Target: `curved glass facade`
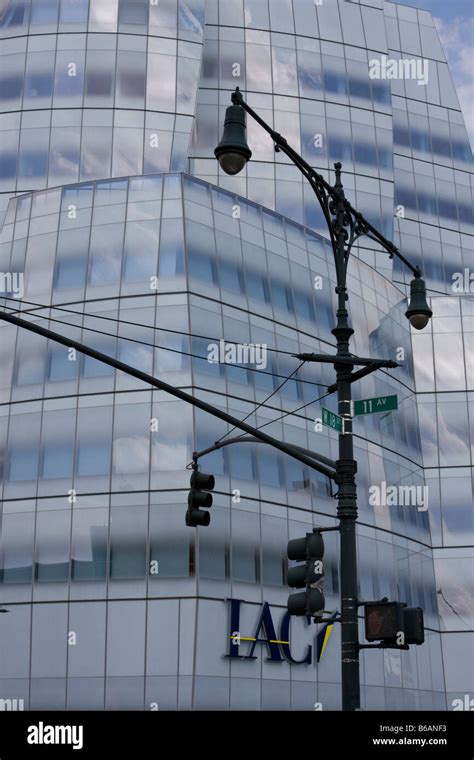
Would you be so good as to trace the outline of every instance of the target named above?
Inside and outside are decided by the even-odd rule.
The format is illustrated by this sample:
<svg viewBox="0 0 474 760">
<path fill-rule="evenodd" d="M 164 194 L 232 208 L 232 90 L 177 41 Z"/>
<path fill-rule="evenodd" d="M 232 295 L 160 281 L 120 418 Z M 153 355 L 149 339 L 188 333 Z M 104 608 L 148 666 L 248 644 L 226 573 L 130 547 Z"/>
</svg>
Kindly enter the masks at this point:
<svg viewBox="0 0 474 760">
<path fill-rule="evenodd" d="M 240 85 L 248 101 L 324 174 L 336 159 L 342 161 L 349 200 L 426 271 L 435 318 L 424 332 L 412 336 L 406 318 L 405 275 L 368 241 L 360 243 L 349 267 L 349 285 L 354 354 L 402 359 L 400 369 L 377 372 L 353 385 L 355 399 L 398 394 L 398 412 L 354 418 L 359 506 L 358 536 L 360 599 L 388 597 L 425 610 L 426 642 L 409 650 L 361 653 L 362 706 L 368 709 L 451 709 L 452 700 L 474 689 L 467 666 L 472 647 L 472 449 L 472 296 L 451 291 L 452 275 L 468 263 L 470 152 L 459 107 L 430 15 L 384 2 L 315 4 L 307 0 L 161 0 L 158 4 L 117 0 L 1 2 L 0 160 L 5 219 L 0 238 L 3 306 L 18 309 L 40 323 L 177 385 L 280 438 L 337 459 L 337 434 L 315 424 L 334 373 L 323 364 L 298 367 L 292 353 L 334 351 L 335 277 L 332 254 L 315 200 L 297 173 L 248 120 L 253 159 L 238 178 L 222 175 L 212 154 L 231 90 Z M 25 709 L 315 709 L 340 709 L 340 644 L 338 626 L 326 632 L 285 617 L 287 588 L 286 543 L 314 526 L 335 526 L 335 503 L 327 479 L 267 447 L 247 443 L 226 447 L 203 459 L 201 467 L 217 476 L 211 526 L 197 531 L 184 526 L 191 454 L 226 434 L 226 425 L 124 374 L 28 332 L 0 322 L 0 450 L 2 501 L 0 548 L 0 602 L 9 608 L 0 625 L 0 699 L 23 699 Z M 378 56 L 403 57 L 429 55 L 438 89 L 369 78 L 368 63 Z M 383 484 L 427 493 L 426 508 L 373 504 L 372 489 Z M 339 557 L 335 534 L 327 533 L 325 563 L 326 609 L 339 607 Z M 209 360 L 223 346 L 260 346 L 262 361 L 232 362 Z M 282 644 L 233 642 L 236 630 L 245 639 L 278 639 Z"/>
</svg>

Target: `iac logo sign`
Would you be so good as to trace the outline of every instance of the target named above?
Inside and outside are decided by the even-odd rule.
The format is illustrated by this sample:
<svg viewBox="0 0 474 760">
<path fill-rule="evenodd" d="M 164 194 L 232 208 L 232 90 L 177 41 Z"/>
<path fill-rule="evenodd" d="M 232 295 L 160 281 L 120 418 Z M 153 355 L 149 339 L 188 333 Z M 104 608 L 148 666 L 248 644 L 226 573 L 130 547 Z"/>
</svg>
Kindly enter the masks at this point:
<svg viewBox="0 0 474 760">
<path fill-rule="evenodd" d="M 230 607 L 230 623 L 228 652 L 226 656 L 236 659 L 257 659 L 255 652 L 257 644 L 264 645 L 268 655 L 267 660 L 277 662 L 289 662 L 293 664 L 311 664 L 313 660 L 312 652 L 313 646 L 309 644 L 303 659 L 295 659 L 291 651 L 290 632 L 290 616 L 288 612 L 284 613 L 280 621 L 278 637 L 268 602 L 263 603 L 257 616 L 256 623 L 253 635 L 241 633 L 240 622 L 241 605 L 246 603 L 239 599 L 228 599 Z M 326 623 L 318 634 L 316 641 L 316 662 L 319 662 L 323 655 L 333 628 L 333 623 Z M 311 619 L 303 617 L 307 624 L 311 625 Z M 335 618 L 338 612 L 333 612 L 330 618 Z"/>
</svg>

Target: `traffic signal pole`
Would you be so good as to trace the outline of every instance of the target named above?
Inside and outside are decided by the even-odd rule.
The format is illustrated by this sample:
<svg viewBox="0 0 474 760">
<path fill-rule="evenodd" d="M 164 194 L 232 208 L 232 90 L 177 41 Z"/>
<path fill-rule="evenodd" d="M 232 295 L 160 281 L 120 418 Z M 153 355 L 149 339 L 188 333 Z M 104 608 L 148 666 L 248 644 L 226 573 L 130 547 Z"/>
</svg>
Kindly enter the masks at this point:
<svg viewBox="0 0 474 760">
<path fill-rule="evenodd" d="M 336 166 L 336 179 L 335 188 L 338 192 L 338 197 L 334 207 L 335 215 L 334 231 L 337 248 L 336 259 L 338 263 L 338 285 L 336 289 L 338 297 L 337 324 L 332 331 L 337 341 L 337 351 L 335 364 L 338 404 L 338 411 L 343 420 L 343 431 L 339 435 L 339 457 L 336 462 L 337 506 L 337 515 L 340 522 L 341 642 L 342 706 L 343 711 L 353 711 L 360 708 L 359 644 L 358 631 L 358 581 L 356 543 L 357 498 L 355 477 L 357 465 L 354 459 L 351 406 L 351 386 L 353 365 L 348 363 L 350 339 L 354 332 L 348 321 L 346 277 L 348 257 L 345 251 L 346 234 L 344 229 L 345 223 L 344 191 L 341 182 L 341 164 Z M 344 359 L 338 363 L 337 359 Z"/>
</svg>

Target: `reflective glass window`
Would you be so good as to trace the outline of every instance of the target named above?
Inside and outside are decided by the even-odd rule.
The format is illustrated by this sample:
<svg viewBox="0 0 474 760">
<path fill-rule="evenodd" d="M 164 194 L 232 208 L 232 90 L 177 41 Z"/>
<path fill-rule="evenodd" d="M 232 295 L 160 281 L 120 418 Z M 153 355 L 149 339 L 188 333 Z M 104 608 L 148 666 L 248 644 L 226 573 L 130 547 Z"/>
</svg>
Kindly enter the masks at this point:
<svg viewBox="0 0 474 760">
<path fill-rule="evenodd" d="M 89 282 L 96 285 L 105 282 L 109 283 L 119 282 L 120 278 L 121 270 L 124 228 L 124 224 L 94 225 L 91 234 L 89 270 Z"/>
<path fill-rule="evenodd" d="M 84 105 L 91 107 L 106 107 L 112 105 L 114 92 L 115 66 L 115 52 L 111 51 L 104 51 L 88 50 L 87 54 L 84 95 Z"/>
<path fill-rule="evenodd" d="M 122 108 L 144 108 L 146 58 L 143 52 L 136 52 L 119 50 L 117 54 L 117 78 L 115 107 Z M 163 82 L 161 86 L 165 86 Z"/>
<path fill-rule="evenodd" d="M 144 578 L 146 574 L 146 536 L 148 517 L 148 509 L 144 507 L 116 507 L 111 510 L 110 557 L 110 575 L 112 579 Z"/>
<path fill-rule="evenodd" d="M 108 529 L 108 509 L 73 509 L 72 539 L 71 548 L 71 572 L 73 581 L 105 579 L 106 573 Z"/>
<path fill-rule="evenodd" d="M 56 510 L 50 511 L 38 512 L 36 526 L 35 549 L 35 581 L 40 582 L 57 582 L 66 581 L 69 573 L 70 531 L 71 514 L 70 510 Z"/>
<path fill-rule="evenodd" d="M 110 176 L 111 170 L 112 130 L 110 127 L 82 127 L 81 156 L 81 165 L 80 180 L 105 177 Z"/>
<path fill-rule="evenodd" d="M 8 475 L 10 481 L 23 481 L 34 480 L 37 478 L 39 458 L 39 414 L 22 414 L 15 415 L 13 423 L 10 428 L 8 443 L 9 461 Z"/>
<path fill-rule="evenodd" d="M 189 530 L 185 531 L 176 509 L 176 505 L 155 505 L 150 505 L 150 561 L 156 560 L 159 564 L 159 571 L 157 579 L 171 577 L 187 577 L 194 573 L 194 538 Z"/>
<path fill-rule="evenodd" d="M 29 53 L 28 55 L 24 89 L 24 107 L 46 107 L 50 105 L 53 87 L 53 77 L 55 57 L 54 51 L 47 51 L 45 52 Z"/>
<path fill-rule="evenodd" d="M 119 0 L 119 25 L 127 24 L 146 25 L 148 21 L 148 8 L 150 4 L 148 0 Z"/>
<path fill-rule="evenodd" d="M 59 0 L 34 0 L 31 5 L 31 24 L 36 25 L 56 25 L 58 16 Z"/>
<path fill-rule="evenodd" d="M 273 73 L 273 87 L 275 92 L 284 95 L 298 95 L 296 55 L 295 51 L 287 48 L 272 47 Z"/>
<path fill-rule="evenodd" d="M 183 224 L 181 219 L 163 219 L 161 224 L 158 277 L 174 277 L 184 273 L 184 251 Z"/>
<path fill-rule="evenodd" d="M 59 231 L 56 264 L 54 279 L 54 287 L 59 289 L 84 287 L 85 277 L 87 265 L 88 245 L 88 238 L 84 235 L 78 235 L 75 229 Z"/>
<path fill-rule="evenodd" d="M 83 23 L 87 22 L 89 6 L 89 0 L 61 0 L 60 13 L 60 23 Z"/>
<path fill-rule="evenodd" d="M 4 514 L 2 518 L 2 531 L 0 539 L 0 582 L 5 584 L 12 583 L 31 583 L 32 578 L 33 562 L 34 529 L 35 517 L 34 513 L 20 513 L 16 514 Z"/>
<path fill-rule="evenodd" d="M 111 462 L 111 435 L 112 409 L 108 407 L 95 407 L 93 408 L 81 408 L 78 415 L 76 466 L 76 471 L 79 476 L 86 476 L 107 474 L 110 470 Z"/>
</svg>

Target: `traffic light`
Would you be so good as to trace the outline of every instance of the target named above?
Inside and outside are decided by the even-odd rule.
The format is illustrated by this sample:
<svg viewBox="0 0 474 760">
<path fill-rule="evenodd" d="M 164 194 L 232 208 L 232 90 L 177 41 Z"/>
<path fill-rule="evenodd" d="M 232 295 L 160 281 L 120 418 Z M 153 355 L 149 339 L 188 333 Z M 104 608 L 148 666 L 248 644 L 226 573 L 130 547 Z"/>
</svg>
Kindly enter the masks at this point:
<svg viewBox="0 0 474 760">
<path fill-rule="evenodd" d="M 288 569 L 288 586 L 292 588 L 306 588 L 303 592 L 290 595 L 288 599 L 287 608 L 290 615 L 301 616 L 316 616 L 324 610 L 325 601 L 323 593 L 320 587 L 324 572 L 322 559 L 324 552 L 324 544 L 321 530 L 316 528 L 312 533 L 307 533 L 304 538 L 295 539 L 288 541 L 287 554 L 289 560 L 299 560 L 305 563 Z"/>
<path fill-rule="evenodd" d="M 215 479 L 213 475 L 199 472 L 196 466 L 191 476 L 190 483 L 191 490 L 188 495 L 188 508 L 186 514 L 186 525 L 191 527 L 202 526 L 208 526 L 210 522 L 210 514 L 201 508 L 208 509 L 212 506 L 212 495 L 210 492 L 215 488 Z"/>
<path fill-rule="evenodd" d="M 405 625 L 404 629 L 405 633 L 405 642 L 407 645 L 411 644 L 420 645 L 424 643 L 424 620 L 423 611 L 421 607 L 413 608 L 407 608 L 404 609 L 404 621 Z"/>
<path fill-rule="evenodd" d="M 404 630 L 403 615 L 403 608 L 402 604 L 398 602 L 381 601 L 379 602 L 370 602 L 365 604 L 365 636 L 368 641 L 377 641 L 392 642 L 396 645 L 397 636 Z"/>
<path fill-rule="evenodd" d="M 405 603 L 384 601 L 370 602 L 364 604 L 365 610 L 365 636 L 368 641 L 381 641 L 385 645 L 395 647 L 406 647 L 410 644 L 421 645 L 424 641 L 424 629 L 423 612 L 421 608 L 408 608 Z"/>
</svg>

